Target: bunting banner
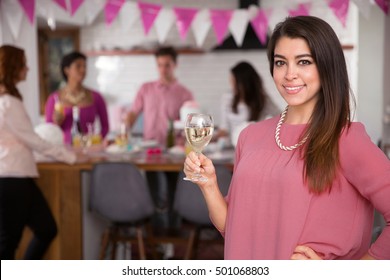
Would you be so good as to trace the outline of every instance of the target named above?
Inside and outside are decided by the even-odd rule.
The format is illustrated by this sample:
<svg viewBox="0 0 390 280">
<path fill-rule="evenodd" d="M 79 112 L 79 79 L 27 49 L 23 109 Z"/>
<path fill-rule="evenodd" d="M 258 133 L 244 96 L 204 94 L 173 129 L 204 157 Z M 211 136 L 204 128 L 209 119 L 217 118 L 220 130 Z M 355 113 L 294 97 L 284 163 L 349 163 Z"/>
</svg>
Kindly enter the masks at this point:
<svg viewBox="0 0 390 280">
<path fill-rule="evenodd" d="M 114 21 L 118 20 L 122 32 L 128 33 L 136 21 L 140 20 L 146 37 L 154 26 L 155 28 L 158 42 L 163 45 L 172 30 L 172 26 L 175 26 L 182 42 L 188 40 L 188 33 L 191 28 L 197 46 L 201 47 L 209 35 L 215 37 L 218 44 L 221 44 L 229 32 L 238 46 L 242 46 L 248 23 L 252 25 L 260 42 L 265 44 L 270 27 L 287 15 L 293 16 L 308 15 L 312 12 L 317 16 L 318 12 L 333 13 L 345 29 L 349 11 L 349 6 L 351 1 L 355 4 L 359 11 L 367 20 L 370 16 L 370 12 L 373 6 L 379 7 L 385 15 L 389 14 L 389 0 L 324 0 L 320 1 L 306 0 L 295 0 L 293 5 L 289 5 L 290 9 L 280 4 L 266 10 L 262 9 L 255 5 L 251 5 L 248 9 L 223 10 L 219 9 L 199 9 L 175 6 L 171 7 L 139 1 L 119 0 L 17 0 L 0 0 L 7 13 L 3 13 L 4 19 L 8 24 L 13 37 L 17 38 L 20 32 L 24 16 L 32 26 L 36 17 L 44 18 L 51 29 L 55 29 L 57 20 L 65 22 L 90 25 L 100 13 L 104 13 L 106 27 L 111 26 Z M 78 12 L 81 6 L 82 13 Z"/>
<path fill-rule="evenodd" d="M 173 9 L 176 16 L 176 22 L 180 37 L 184 42 L 186 38 L 188 31 L 195 16 L 198 11 L 198 9 L 184 8 L 180 8 L 174 7 Z"/>
<path fill-rule="evenodd" d="M 328 5 L 329 5 L 330 8 L 334 13 L 341 23 L 344 28 L 346 27 L 346 23 L 349 7 L 349 1 L 351 0 L 331 0 Z"/>
<path fill-rule="evenodd" d="M 267 38 L 268 28 L 269 24 L 268 19 L 271 13 L 271 10 L 267 10 L 259 9 L 256 17 L 251 20 L 251 24 L 258 38 L 264 46 L 267 42 Z"/>
<path fill-rule="evenodd" d="M 375 2 L 383 11 L 387 16 L 389 13 L 390 0 L 375 0 Z"/>
<path fill-rule="evenodd" d="M 145 36 L 146 34 L 147 36 L 152 26 L 162 7 L 161 5 L 145 3 L 143 2 L 138 2 L 138 6 L 141 12 L 141 17 L 144 29 Z"/>
<path fill-rule="evenodd" d="M 211 9 L 210 11 L 210 15 L 212 24 L 216 37 L 218 45 L 222 44 L 223 41 L 226 35 L 229 25 L 233 12 L 232 10 L 219 10 Z"/>
<path fill-rule="evenodd" d="M 302 3 L 301 5 L 300 3 L 296 9 L 292 9 L 288 10 L 289 14 L 291 17 L 302 16 L 308 16 L 311 4 L 309 3 Z"/>
<path fill-rule="evenodd" d="M 68 11 L 66 0 L 54 0 L 52 1 L 60 6 L 58 7 L 61 7 L 63 10 Z"/>
<path fill-rule="evenodd" d="M 134 24 L 134 23 L 140 19 L 140 13 L 136 3 L 126 1 L 123 5 L 118 15 L 122 31 L 126 33 L 130 32 L 131 28 Z"/>
<path fill-rule="evenodd" d="M 155 30 L 156 30 L 159 43 L 162 44 L 166 41 L 168 34 L 175 22 L 175 15 L 172 9 L 164 8 L 162 8 L 159 13 L 155 21 Z"/>
<path fill-rule="evenodd" d="M 212 24 L 210 20 L 209 12 L 206 8 L 202 10 L 198 11 L 192 23 L 192 30 L 194 34 L 195 40 L 197 46 L 200 47 L 202 46 L 208 34 Z"/>
<path fill-rule="evenodd" d="M 126 0 L 107 0 L 107 1 L 104 8 L 105 18 L 105 22 L 107 26 L 110 26 L 113 21 L 117 16 L 119 12 L 125 1 Z"/>
<path fill-rule="evenodd" d="M 249 21 L 249 13 L 247 9 L 240 9 L 234 11 L 231 19 L 229 25 L 229 29 L 232 36 L 237 45 L 238 46 L 242 46 L 244 38 L 247 28 Z"/>
<path fill-rule="evenodd" d="M 78 10 L 82 4 L 83 4 L 84 0 L 70 0 L 70 13 L 72 17 Z"/>
<path fill-rule="evenodd" d="M 29 20 L 30 24 L 32 25 L 34 24 L 35 12 L 35 0 L 18 0 L 19 3 L 23 9 L 24 12 Z"/>
</svg>

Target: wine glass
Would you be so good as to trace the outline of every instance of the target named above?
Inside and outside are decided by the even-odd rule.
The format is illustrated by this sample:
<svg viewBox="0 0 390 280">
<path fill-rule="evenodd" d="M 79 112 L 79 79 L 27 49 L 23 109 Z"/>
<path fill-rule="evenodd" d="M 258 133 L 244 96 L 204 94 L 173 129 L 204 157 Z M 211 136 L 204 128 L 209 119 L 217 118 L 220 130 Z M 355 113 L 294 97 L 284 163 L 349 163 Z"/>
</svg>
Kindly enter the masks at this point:
<svg viewBox="0 0 390 280">
<path fill-rule="evenodd" d="M 196 113 L 188 114 L 185 124 L 185 133 L 187 141 L 190 145 L 198 157 L 203 149 L 211 140 L 214 128 L 213 120 L 211 115 L 205 114 Z M 202 177 L 200 173 L 194 173 L 191 178 L 185 177 L 184 180 L 195 181 L 207 181 L 207 178 Z"/>
</svg>

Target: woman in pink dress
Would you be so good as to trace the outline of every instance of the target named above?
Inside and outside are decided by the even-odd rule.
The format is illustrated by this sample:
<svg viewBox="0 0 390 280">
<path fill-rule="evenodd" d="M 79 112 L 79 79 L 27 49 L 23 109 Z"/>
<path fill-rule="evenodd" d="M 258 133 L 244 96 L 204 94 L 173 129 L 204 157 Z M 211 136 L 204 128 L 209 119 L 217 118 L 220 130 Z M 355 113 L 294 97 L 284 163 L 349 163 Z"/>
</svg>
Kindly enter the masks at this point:
<svg viewBox="0 0 390 280">
<path fill-rule="evenodd" d="M 199 158 L 191 152 L 186 159 L 184 169 L 187 176 L 200 171 L 208 180 L 204 182 L 196 182 L 204 195 L 212 221 L 225 237 L 225 259 L 390 259 L 390 162 L 384 154 L 370 139 L 361 123 L 351 121 L 350 102 L 350 89 L 345 60 L 341 45 L 331 26 L 319 18 L 308 16 L 300 16 L 287 19 L 277 25 L 269 41 L 268 54 L 271 75 L 279 92 L 288 105 L 281 115 L 249 126 L 240 135 L 237 146 L 233 177 L 227 197 L 223 197 L 218 189 L 214 166 L 203 154 Z M 374 208 L 383 214 L 387 225 L 375 242 L 371 244 L 371 236 Z"/>
</svg>

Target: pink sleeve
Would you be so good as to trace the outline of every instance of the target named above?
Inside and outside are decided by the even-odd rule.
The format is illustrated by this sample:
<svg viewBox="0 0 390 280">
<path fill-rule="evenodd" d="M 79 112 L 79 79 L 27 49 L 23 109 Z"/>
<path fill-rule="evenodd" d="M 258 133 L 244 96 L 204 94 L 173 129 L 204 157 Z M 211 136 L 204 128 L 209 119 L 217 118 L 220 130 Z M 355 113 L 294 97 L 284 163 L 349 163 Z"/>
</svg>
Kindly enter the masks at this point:
<svg viewBox="0 0 390 280">
<path fill-rule="evenodd" d="M 144 100 L 143 96 L 146 91 L 146 84 L 142 85 L 137 94 L 135 99 L 133 103 L 130 111 L 137 115 L 139 115 L 139 113 L 143 111 L 144 104 Z"/>
<path fill-rule="evenodd" d="M 98 114 L 101 126 L 101 133 L 103 138 L 106 136 L 109 130 L 109 126 L 107 110 L 106 104 L 104 99 L 101 94 L 100 94 L 96 92 L 94 93 L 95 97 L 95 100 Z"/>
<path fill-rule="evenodd" d="M 47 100 L 45 106 L 45 118 L 46 122 L 51 123 L 53 123 L 53 114 L 54 110 L 55 100 L 54 96 L 59 94 L 55 92 L 55 93 L 50 94 L 50 95 Z"/>
<path fill-rule="evenodd" d="M 366 199 L 370 201 L 377 210 L 383 215 L 386 222 L 386 226 L 376 242 L 374 242 L 369 250 L 369 254 L 378 259 L 390 259 L 390 161 L 385 155 L 370 139 L 365 130 L 364 126 L 360 123 L 353 123 L 348 132 L 343 135 L 340 141 L 340 159 L 342 171 L 347 180 L 356 187 L 356 188 Z"/>
</svg>

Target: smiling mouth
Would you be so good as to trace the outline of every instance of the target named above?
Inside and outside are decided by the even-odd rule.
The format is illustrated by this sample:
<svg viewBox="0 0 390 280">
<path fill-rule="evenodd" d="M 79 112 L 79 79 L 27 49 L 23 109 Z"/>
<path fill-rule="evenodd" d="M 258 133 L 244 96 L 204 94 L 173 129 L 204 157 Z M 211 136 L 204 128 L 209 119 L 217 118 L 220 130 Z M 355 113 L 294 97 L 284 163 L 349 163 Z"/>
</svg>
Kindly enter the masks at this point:
<svg viewBox="0 0 390 280">
<path fill-rule="evenodd" d="M 286 88 L 287 93 L 294 94 L 299 92 L 304 86 L 303 85 L 301 86 L 284 86 L 285 90 Z"/>
</svg>

